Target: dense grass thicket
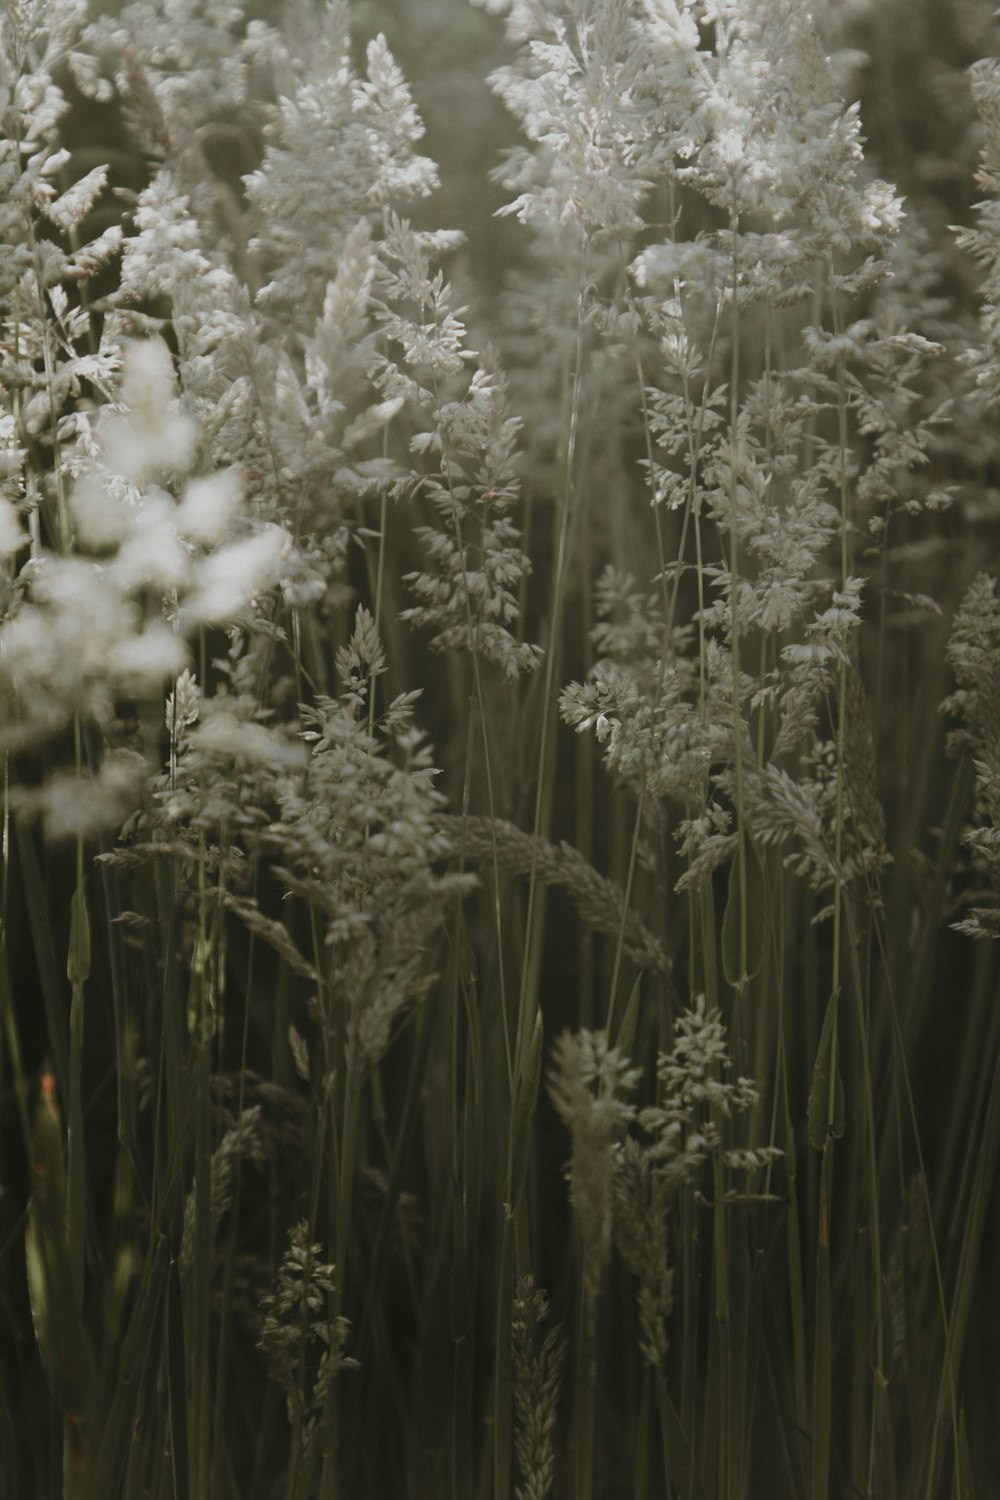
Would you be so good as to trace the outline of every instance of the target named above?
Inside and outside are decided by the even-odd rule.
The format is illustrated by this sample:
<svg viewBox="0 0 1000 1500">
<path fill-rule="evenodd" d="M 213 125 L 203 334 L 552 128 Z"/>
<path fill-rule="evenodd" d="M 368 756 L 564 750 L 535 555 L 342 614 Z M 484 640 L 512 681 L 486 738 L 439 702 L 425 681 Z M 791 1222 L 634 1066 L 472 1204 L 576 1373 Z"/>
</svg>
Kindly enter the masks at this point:
<svg viewBox="0 0 1000 1500">
<path fill-rule="evenodd" d="M 4 0 L 0 29 L 0 1496 L 29 1500 L 980 1500 L 997 1492 L 1000 825 L 1000 33 L 988 0 L 809 6 L 805 0 L 480 0 Z"/>
</svg>

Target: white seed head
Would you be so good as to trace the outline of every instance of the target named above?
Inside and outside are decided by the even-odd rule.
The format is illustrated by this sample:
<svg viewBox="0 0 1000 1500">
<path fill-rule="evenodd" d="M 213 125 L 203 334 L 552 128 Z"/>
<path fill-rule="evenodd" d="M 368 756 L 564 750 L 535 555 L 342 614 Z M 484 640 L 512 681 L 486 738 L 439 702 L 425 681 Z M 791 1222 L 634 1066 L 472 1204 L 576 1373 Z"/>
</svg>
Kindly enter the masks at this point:
<svg viewBox="0 0 1000 1500">
<path fill-rule="evenodd" d="M 282 556 L 290 542 L 288 534 L 280 527 L 267 525 L 251 536 L 232 543 L 198 561 L 193 572 L 193 589 L 184 606 L 183 619 L 186 626 L 225 622 L 244 612 L 255 596 L 271 587 L 278 581 Z"/>
<path fill-rule="evenodd" d="M 222 541 L 242 498 L 243 486 L 239 470 L 232 468 L 188 482 L 176 518 L 177 528 L 184 538 L 207 547 L 215 545 Z"/>
</svg>

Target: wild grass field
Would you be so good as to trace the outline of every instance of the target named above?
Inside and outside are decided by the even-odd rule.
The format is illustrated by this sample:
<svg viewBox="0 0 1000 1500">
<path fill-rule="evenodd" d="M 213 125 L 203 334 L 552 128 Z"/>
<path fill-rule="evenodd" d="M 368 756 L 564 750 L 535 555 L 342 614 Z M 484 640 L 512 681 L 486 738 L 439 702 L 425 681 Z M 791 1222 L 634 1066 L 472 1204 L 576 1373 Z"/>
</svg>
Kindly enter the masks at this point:
<svg viewBox="0 0 1000 1500">
<path fill-rule="evenodd" d="M 0 19 L 0 1498 L 27 1500 L 985 1500 L 998 1491 L 1000 1042 L 1000 29 L 988 0 L 140 0 L 4 0 Z"/>
</svg>

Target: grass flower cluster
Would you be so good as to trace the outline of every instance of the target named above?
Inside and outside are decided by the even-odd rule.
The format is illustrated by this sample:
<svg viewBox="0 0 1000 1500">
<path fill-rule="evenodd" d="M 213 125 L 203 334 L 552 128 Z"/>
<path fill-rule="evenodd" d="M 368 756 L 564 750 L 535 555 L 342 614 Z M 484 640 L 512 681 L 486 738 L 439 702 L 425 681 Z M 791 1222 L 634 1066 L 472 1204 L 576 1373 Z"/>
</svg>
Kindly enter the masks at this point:
<svg viewBox="0 0 1000 1500">
<path fill-rule="evenodd" d="M 998 1470 L 994 1181 L 1000 1165 L 1000 622 L 996 418 L 1000 392 L 1000 75 L 987 0 L 962 0 L 953 48 L 911 70 L 944 113 L 908 166 L 890 17 L 900 7 L 744 0 L 422 0 L 419 23 L 453 35 L 455 106 L 408 74 L 402 8 L 364 0 L 8 0 L 0 35 L 0 1495 L 64 1500 L 571 1500 L 972 1500 Z M 461 227 L 438 223 L 453 163 L 470 163 L 481 122 L 495 150 Z M 483 253 L 480 204 L 492 204 L 496 262 Z"/>
</svg>

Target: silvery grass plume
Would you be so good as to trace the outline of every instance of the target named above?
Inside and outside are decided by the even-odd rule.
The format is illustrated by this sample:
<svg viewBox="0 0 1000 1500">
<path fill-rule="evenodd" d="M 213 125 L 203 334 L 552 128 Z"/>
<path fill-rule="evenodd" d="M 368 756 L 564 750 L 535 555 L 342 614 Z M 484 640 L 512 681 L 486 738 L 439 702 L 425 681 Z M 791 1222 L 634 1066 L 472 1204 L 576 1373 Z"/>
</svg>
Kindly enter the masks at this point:
<svg viewBox="0 0 1000 1500">
<path fill-rule="evenodd" d="M 209 234 L 197 217 L 195 185 L 185 192 L 183 165 L 172 158 L 158 168 L 151 182 L 139 195 L 130 216 L 135 231 L 125 243 L 119 286 L 105 301 L 110 327 L 124 333 L 153 331 L 168 324 L 178 348 L 178 374 L 186 411 L 198 424 L 202 451 L 213 464 L 233 463 L 239 457 L 255 493 L 267 495 L 268 451 L 255 390 L 256 367 L 252 354 L 254 330 L 248 295 L 222 252 L 210 248 Z M 169 305 L 169 320 L 152 318 L 143 308 Z"/>
<path fill-rule="evenodd" d="M 112 340 L 97 344 L 87 312 L 79 306 L 76 289 L 109 265 L 120 251 L 122 232 L 118 224 L 87 241 L 84 221 L 106 192 L 107 167 L 98 165 L 81 176 L 59 133 L 69 104 L 54 75 L 89 96 L 104 99 L 107 93 L 82 42 L 86 7 L 76 0 L 26 1 L 6 7 L 0 22 L 0 399 L 0 497 L 27 512 L 36 549 L 46 526 L 59 545 L 66 545 L 65 491 L 71 465 L 67 452 L 78 437 L 86 446 L 93 392 L 108 397 L 119 358 Z"/>
<path fill-rule="evenodd" d="M 434 165 L 413 150 L 424 131 L 401 76 L 381 36 L 367 50 L 367 76 L 358 77 L 351 56 L 347 4 L 295 8 L 282 34 L 227 7 L 226 18 L 194 8 L 189 32 L 172 35 L 177 18 L 156 0 L 134 0 L 118 19 L 97 25 L 93 42 L 114 74 L 139 137 L 150 140 L 161 163 L 136 204 L 118 291 L 108 301 L 115 325 L 125 331 L 150 327 L 149 304 L 168 298 L 186 407 L 199 419 L 205 447 L 219 464 L 240 455 L 251 501 L 267 517 L 294 530 L 299 543 L 283 584 L 286 602 L 294 608 L 337 607 L 350 597 L 344 579 L 348 544 L 372 535 L 357 513 L 367 498 L 383 494 L 386 478 L 405 472 L 382 456 L 383 435 L 402 402 L 381 401 L 367 376 L 373 356 L 371 286 L 376 260 L 375 230 L 387 215 L 425 196 L 437 181 Z M 245 201 L 210 167 L 217 121 L 204 115 L 208 99 L 240 122 Z M 203 28 L 213 32 L 199 51 L 197 42 Z M 219 36 L 232 37 L 232 46 L 220 50 Z"/>
<path fill-rule="evenodd" d="M 387 664 L 370 611 L 357 608 L 351 640 L 336 656 L 341 695 L 299 706 L 301 719 L 275 726 L 255 693 L 270 637 L 263 635 L 249 651 L 241 633 L 234 633 L 228 661 L 215 661 L 221 679 L 215 696 L 205 699 L 191 673 L 181 673 L 167 703 L 170 763 L 148 786 L 145 807 L 125 826 L 125 843 L 105 860 L 121 870 L 139 870 L 151 859 L 173 859 L 178 907 L 185 920 L 184 948 L 194 969 L 203 964 L 214 1016 L 220 1015 L 226 965 L 212 958 L 214 940 L 204 931 L 202 873 L 212 880 L 211 910 L 227 910 L 311 989 L 310 1012 L 322 1038 L 321 1054 L 331 1060 L 343 1047 L 351 1058 L 377 1063 L 388 1045 L 394 1022 L 433 985 L 432 953 L 448 907 L 475 887 L 474 876 L 435 868 L 455 855 L 454 837 L 438 824 L 444 798 L 435 788 L 429 748 L 412 722 L 416 693 L 399 695 L 382 712 L 369 714 L 372 693 Z M 286 897 L 280 919 L 266 914 L 256 894 L 257 876 L 266 868 Z M 305 953 L 299 937 L 303 911 L 316 940 Z M 221 942 L 225 927 L 213 917 L 212 930 Z"/>
<path fill-rule="evenodd" d="M 445 799 L 433 786 L 436 776 L 424 738 L 411 722 L 417 693 L 402 694 L 369 720 L 370 697 L 386 663 L 371 614 L 361 606 L 356 613 L 352 638 L 336 659 L 342 689 L 338 698 L 320 697 L 302 713 L 309 758 L 301 781 L 277 787 L 278 816 L 255 837 L 273 861 L 273 873 L 288 894 L 313 914 L 323 941 L 322 973 L 307 968 L 318 985 L 313 1015 L 330 1036 L 345 1028 L 348 1049 L 374 1063 L 385 1051 L 395 1019 L 433 983 L 427 960 L 449 904 L 475 887 L 474 878 L 462 873 L 438 873 L 435 866 L 453 853 L 452 840 L 436 823 Z"/>
<path fill-rule="evenodd" d="M 169 148 L 174 134 L 188 146 L 205 141 L 215 123 L 249 110 L 251 117 L 267 115 L 268 95 L 287 78 L 288 44 L 281 30 L 258 19 L 248 18 L 243 0 L 127 0 L 111 14 L 94 15 L 86 31 L 87 54 L 124 102 L 130 128 L 137 134 L 142 149 L 154 156 Z"/>
<path fill-rule="evenodd" d="M 516 0 L 506 15 L 507 37 L 519 47 L 516 61 L 492 74 L 491 84 L 521 122 L 532 146 L 511 149 L 497 175 L 504 186 L 518 194 L 501 212 L 516 215 L 522 221 L 577 225 L 584 239 L 617 237 L 642 228 L 641 203 L 657 175 L 658 155 L 669 149 L 658 135 L 654 109 L 641 96 L 640 81 L 644 73 L 643 36 L 634 23 L 635 6 L 616 0 L 552 7 Z"/>
<path fill-rule="evenodd" d="M 98 857 L 103 863 L 134 877 L 140 906 L 145 904 L 140 878 L 152 863 L 170 867 L 173 916 L 177 919 L 179 950 L 191 972 L 187 1017 L 192 1034 L 214 1035 L 224 1024 L 228 970 L 225 958 L 231 929 L 224 919 L 227 912 L 280 955 L 293 973 L 317 983 L 316 967 L 301 953 L 285 924 L 262 913 L 253 890 L 262 870 L 262 842 L 276 815 L 280 795 L 301 783 L 309 758 L 295 719 L 272 724 L 273 712 L 258 699 L 262 670 L 272 638 L 268 631 L 252 636 L 244 629 L 233 629 L 227 656 L 213 661 L 214 693 L 204 694 L 191 670 L 181 672 L 165 702 L 164 725 L 169 745 L 167 764 L 160 773 L 147 777 L 141 806 L 124 823 L 116 849 Z"/>
<path fill-rule="evenodd" d="M 185 637 L 207 625 L 225 625 L 257 609 L 259 599 L 278 582 L 292 539 L 276 526 L 235 534 L 243 487 L 235 469 L 195 477 L 197 429 L 179 407 L 171 357 L 163 341 L 151 340 L 126 346 L 117 409 L 106 408 L 97 426 L 92 456 L 73 487 L 68 507 L 74 550 L 56 553 L 37 550 L 20 572 L 7 617 L 0 627 L 0 668 L 8 705 L 7 745 L 31 746 L 54 735 L 74 718 L 107 733 L 119 700 L 145 701 L 160 694 L 165 680 L 181 672 L 189 661 Z M 58 836 L 121 820 L 142 770 L 135 761 L 106 756 L 90 781 L 90 795 L 81 797 L 69 779 L 57 778 L 39 794 L 49 832 Z"/>
<path fill-rule="evenodd" d="M 351 58 L 347 6 L 333 3 L 310 21 L 303 10 L 274 59 L 282 88 L 277 104 L 254 92 L 254 67 L 263 45 L 260 23 L 248 23 L 239 45 L 241 68 L 216 80 L 225 91 L 243 79 L 242 107 L 258 119 L 265 143 L 261 161 L 245 178 L 247 205 L 234 236 L 246 244 L 243 287 L 231 235 L 228 254 L 210 246 L 214 218 L 204 168 L 178 95 L 160 6 L 135 3 L 104 40 L 121 54 L 119 81 L 157 120 L 165 160 L 139 198 L 133 217 L 138 233 L 127 242 L 120 290 L 109 300 L 121 328 L 149 320 L 139 308 L 153 299 L 169 298 L 185 405 L 200 421 L 205 445 L 219 464 L 240 455 L 252 499 L 266 515 L 294 530 L 298 544 L 283 581 L 286 601 L 294 607 L 343 605 L 350 596 L 344 578 L 350 541 L 385 546 L 386 496 L 427 495 L 441 520 L 420 530 L 432 568 L 411 578 L 418 600 L 412 621 L 435 628 L 440 649 L 462 642 L 511 674 L 532 667 L 538 651 L 516 638 L 517 589 L 530 568 L 513 521 L 515 424 L 506 411 L 503 377 L 488 358 L 478 362 L 465 343 L 465 328 L 437 262 L 462 236 L 414 230 L 400 213 L 436 186 L 436 167 L 416 150 L 424 129 L 383 36 L 368 45 L 365 77 L 358 77 Z M 377 532 L 366 522 L 371 501 L 381 506 Z M 211 72 L 221 62 L 210 47 L 202 65 Z"/>
<path fill-rule="evenodd" d="M 656 158 L 664 139 L 660 121 L 640 94 L 645 45 L 630 4 L 541 5 L 488 6 L 505 12 L 508 39 L 516 48 L 514 61 L 492 74 L 490 82 L 516 119 L 529 144 L 508 150 L 493 176 L 512 196 L 499 213 L 514 216 L 527 228 L 529 267 L 511 276 L 505 302 L 504 358 L 510 370 L 515 409 L 531 416 L 526 434 L 534 486 L 542 494 L 565 485 L 567 381 L 573 384 L 581 434 L 599 424 L 601 442 L 585 442 L 585 458 L 572 478 L 578 495 L 599 494 L 607 503 L 593 509 L 590 525 L 620 541 L 621 434 L 633 424 L 634 410 L 628 365 L 612 337 L 602 341 L 598 332 L 606 328 L 625 250 L 643 225 L 643 209 L 660 171 Z"/>
<path fill-rule="evenodd" d="M 445 524 L 425 532 L 438 576 L 416 576 L 421 621 L 451 632 L 509 672 L 532 665 L 537 653 L 515 637 L 517 587 L 528 566 L 511 519 L 515 425 L 506 414 L 500 373 L 486 364 L 471 378 L 463 324 L 436 261 L 459 237 L 415 232 L 396 210 L 432 188 L 436 170 L 414 151 L 423 129 L 383 38 L 368 47 L 366 77 L 358 77 L 351 58 L 345 5 L 331 5 L 311 23 L 303 12 L 273 59 L 282 82 L 281 104 L 269 105 L 253 81 L 262 33 L 251 24 L 241 36 L 242 70 L 229 71 L 211 47 L 201 63 L 224 91 L 240 86 L 264 132 L 263 158 L 248 178 L 243 229 L 250 287 L 242 288 L 230 244 L 220 248 L 203 166 L 174 73 L 161 6 L 136 3 L 103 38 L 121 87 L 164 160 L 135 207 L 119 292 L 109 302 L 116 328 L 148 326 L 147 303 L 168 300 L 185 411 L 198 419 L 201 448 L 221 463 L 237 455 L 250 506 L 295 531 L 298 544 L 282 558 L 281 587 L 297 633 L 311 608 L 341 606 L 351 597 L 343 577 L 351 538 L 385 546 L 386 496 L 429 488 Z M 190 873 L 203 868 L 223 882 L 231 909 L 317 987 L 315 1011 L 324 1030 L 337 1029 L 344 999 L 351 1045 L 376 1058 L 385 1047 L 393 1016 L 432 982 L 421 948 L 449 896 L 471 885 L 463 876 L 433 877 L 429 865 L 452 849 L 427 817 L 438 806 L 427 751 L 409 724 L 413 696 L 398 699 L 379 714 L 374 695 L 385 664 L 373 618 L 361 609 L 350 646 L 336 665 L 344 691 L 338 699 L 317 691 L 307 730 L 314 754 L 268 728 L 260 691 L 269 671 L 267 641 L 283 642 L 282 626 L 258 613 L 231 642 L 222 691 L 207 699 L 196 681 L 183 676 L 169 702 L 170 764 L 115 860 L 124 867 L 171 849 Z M 295 894 L 317 910 L 330 949 L 338 1005 L 333 1004 L 327 965 L 302 955 L 287 925 L 265 916 L 250 893 L 253 871 L 262 857 L 277 859 Z M 179 602 L 181 624 L 227 582 L 228 551 L 218 567 L 206 557 L 199 591 Z M 335 807 L 355 831 L 342 849 L 334 813 L 323 823 L 314 803 L 329 779 Z M 383 506 L 378 534 L 365 525 L 364 508 L 373 497 Z M 409 465 L 426 454 L 432 474 L 425 482 Z M 332 197 L 315 189 L 329 179 Z M 382 759 L 390 746 L 400 765 Z"/>
<path fill-rule="evenodd" d="M 673 1050 L 657 1057 L 658 1104 L 638 1112 L 641 1137 L 629 1136 L 616 1149 L 615 1236 L 622 1258 L 638 1281 L 637 1300 L 642 1338 L 640 1348 L 647 1361 L 662 1372 L 667 1352 L 667 1325 L 673 1302 L 673 1279 L 668 1260 L 667 1216 L 683 1188 L 696 1184 L 707 1162 L 714 1161 L 728 1174 L 754 1174 L 780 1157 L 781 1151 L 771 1146 L 736 1149 L 727 1141 L 733 1118 L 752 1109 L 759 1102 L 757 1090 L 748 1078 L 730 1079 L 732 1064 L 719 1010 L 708 1008 L 703 994 L 679 1017 Z M 766 1201 L 768 1196 L 734 1187 L 723 1187 L 722 1202 Z"/>
<path fill-rule="evenodd" d="M 727 1173 L 753 1174 L 782 1155 L 773 1146 L 737 1150 L 727 1139 L 734 1116 L 745 1113 L 758 1103 L 758 1093 L 749 1078 L 730 1079 L 732 1064 L 719 1011 L 708 1008 L 703 995 L 678 1018 L 675 1046 L 657 1059 L 658 1104 L 639 1109 L 629 1100 L 641 1076 L 600 1033 L 563 1034 L 556 1046 L 549 1086 L 557 1111 L 572 1134 L 572 1156 L 568 1171 L 574 1212 L 582 1240 L 584 1285 L 595 1295 L 613 1244 L 636 1279 L 642 1353 L 649 1363 L 662 1370 L 666 1356 L 674 1287 L 669 1260 L 669 1214 L 681 1191 L 698 1183 L 707 1162 L 714 1161 Z M 761 1196 L 726 1186 L 723 1201 L 765 1201 Z"/>
<path fill-rule="evenodd" d="M 850 315 L 888 273 L 886 256 L 902 210 L 890 187 L 864 174 L 857 106 L 844 107 L 812 24 L 800 5 L 785 0 L 706 6 L 649 0 L 617 34 L 625 56 L 641 35 L 644 64 L 622 100 L 640 154 L 635 117 L 669 119 L 668 151 L 646 157 L 671 205 L 681 189 L 704 200 L 706 225 L 721 209 L 729 223 L 681 238 L 684 222 L 671 217 L 670 238 L 643 249 L 630 266 L 631 285 L 602 324 L 615 342 L 631 341 L 642 373 L 648 440 L 647 474 L 661 570 L 654 582 L 662 600 L 642 599 L 622 571 L 605 575 L 594 638 L 600 654 L 589 681 L 565 689 L 561 712 L 575 728 L 595 730 L 610 770 L 634 786 L 681 805 L 676 837 L 693 866 L 680 879 L 689 886 L 736 853 L 746 825 L 763 841 L 780 839 L 778 823 L 809 841 L 821 830 L 830 881 L 884 864 L 884 848 L 859 831 L 861 817 L 830 786 L 850 779 L 843 737 L 823 736 L 819 727 L 845 686 L 861 619 L 863 576 L 855 568 L 853 529 L 858 523 L 878 538 L 894 512 L 947 502 L 942 491 L 914 499 L 908 475 L 925 464 L 932 417 L 914 425 L 909 381 L 940 346 L 900 329 L 894 319 Z M 594 3 L 559 21 L 568 36 L 586 37 L 586 27 L 616 7 Z M 557 87 L 545 48 L 533 44 L 531 70 L 538 90 Z M 783 345 L 796 333 L 802 346 L 798 367 L 782 370 L 773 356 L 779 333 Z M 782 800 L 785 776 L 801 783 L 797 810 Z M 678 537 L 680 558 L 669 564 L 665 527 Z M 687 620 L 677 614 L 695 585 L 698 603 Z M 697 558 L 693 584 L 686 583 L 691 549 Z"/>
<path fill-rule="evenodd" d="M 995 578 L 980 572 L 970 586 L 954 621 L 947 654 L 958 687 L 941 708 L 960 717 L 964 727 L 950 736 L 950 749 L 973 756 L 976 792 L 972 828 L 965 833 L 964 842 L 971 852 L 974 869 L 984 877 L 991 896 L 988 906 L 975 905 L 968 916 L 955 926 L 973 937 L 1000 937 L 1000 665 L 1000 606 Z M 1000 401 L 1000 66 L 995 59 L 984 59 L 970 70 L 973 94 L 984 129 L 982 164 L 976 180 L 989 196 L 977 206 L 978 226 L 958 233 L 958 241 L 984 269 L 981 345 L 967 356 L 983 406 L 992 412 Z"/>
<path fill-rule="evenodd" d="M 247 188 L 257 227 L 253 247 L 266 279 L 259 296 L 262 306 L 279 314 L 288 312 L 305 332 L 321 309 L 326 286 L 337 277 L 345 245 L 359 220 L 400 210 L 427 196 L 438 183 L 436 166 L 414 150 L 424 131 L 408 89 L 381 35 L 366 48 L 367 77 L 357 78 L 350 56 L 348 6 L 337 1 L 318 15 L 301 53 L 290 60 L 294 86 L 282 99 L 260 169 L 248 177 Z"/>
<path fill-rule="evenodd" d="M 437 430 L 425 435 L 422 451 L 438 451 L 440 471 L 419 483 L 420 491 L 429 497 L 439 516 L 438 527 L 420 526 L 416 532 L 428 552 L 434 571 L 410 574 L 408 580 L 420 604 L 403 612 L 402 619 L 433 630 L 432 643 L 435 650 L 465 649 L 495 664 L 510 679 L 537 666 L 542 648 L 518 639 L 514 630 L 519 617 L 518 590 L 530 571 L 530 561 L 520 545 L 520 533 L 510 514 L 519 493 L 512 465 L 519 422 L 508 415 L 503 375 L 483 365 L 475 372 L 463 398 L 441 405 L 433 415 Z"/>
<path fill-rule="evenodd" d="M 968 251 L 985 271 L 982 295 L 980 343 L 968 356 L 978 387 L 988 405 L 995 406 L 1000 399 L 1000 67 L 996 58 L 985 58 L 969 70 L 972 90 L 984 133 L 981 164 L 976 181 L 989 195 L 977 205 L 978 226 L 958 232 L 957 241 L 960 247 Z"/>
<path fill-rule="evenodd" d="M 518 590 L 531 569 L 511 513 L 519 492 L 513 470 L 519 422 L 508 413 L 504 378 L 489 355 L 480 358 L 467 346 L 463 310 L 453 308 L 451 289 L 436 262 L 455 243 L 452 235 L 417 231 L 392 213 L 387 220 L 374 283 L 376 324 L 386 342 L 386 352 L 376 352 L 368 373 L 388 408 L 404 410 L 414 428 L 407 447 L 421 467 L 398 482 L 395 494 L 427 496 L 437 514 L 437 524 L 416 529 L 429 558 L 431 570 L 407 576 L 419 603 L 402 616 L 415 625 L 433 628 L 432 644 L 437 651 L 460 647 L 500 667 L 509 679 L 536 666 L 540 649 L 517 639 Z"/>
</svg>

